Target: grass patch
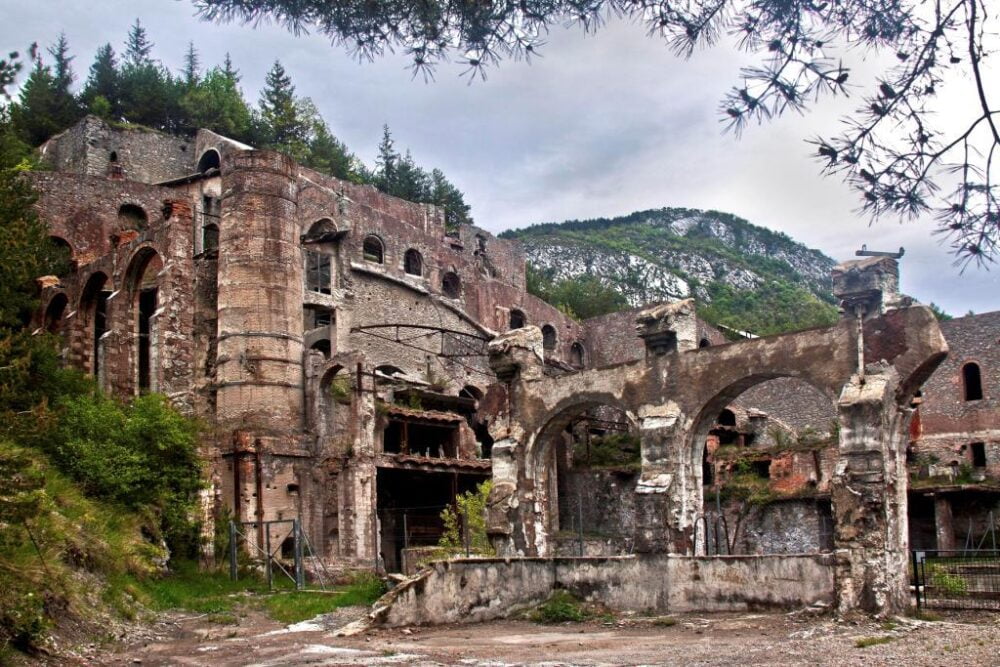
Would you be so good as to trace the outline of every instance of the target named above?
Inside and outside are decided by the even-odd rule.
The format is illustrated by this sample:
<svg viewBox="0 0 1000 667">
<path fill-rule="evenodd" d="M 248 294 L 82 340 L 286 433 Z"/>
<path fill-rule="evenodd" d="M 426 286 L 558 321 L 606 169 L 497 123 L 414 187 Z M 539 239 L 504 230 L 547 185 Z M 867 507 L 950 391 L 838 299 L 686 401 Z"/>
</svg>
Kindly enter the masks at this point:
<svg viewBox="0 0 1000 667">
<path fill-rule="evenodd" d="M 881 624 L 881 628 L 886 631 L 891 631 L 897 628 L 898 624 L 894 621 L 890 620 L 886 620 Z"/>
<path fill-rule="evenodd" d="M 221 571 L 200 571 L 194 562 L 175 563 L 174 572 L 162 578 L 136 581 L 126 585 L 129 592 L 151 609 L 158 611 L 178 609 L 199 613 L 216 614 L 232 611 L 241 598 L 248 593 L 261 593 L 266 591 L 266 583 L 254 578 L 247 578 L 231 581 L 228 574 Z"/>
<path fill-rule="evenodd" d="M 274 594 L 263 599 L 262 606 L 270 617 L 285 624 L 298 623 L 344 607 L 370 605 L 385 592 L 385 584 L 373 574 L 360 574 L 343 590 L 336 593 L 304 592 L 291 592 Z"/>
<path fill-rule="evenodd" d="M 529 616 L 530 620 L 540 623 L 580 622 L 588 619 L 591 615 L 579 600 L 569 592 L 564 590 L 558 590 L 551 595 L 548 600 L 534 609 Z"/>
<path fill-rule="evenodd" d="M 885 644 L 894 640 L 894 637 L 886 635 L 881 636 L 874 636 L 861 638 L 855 641 L 855 648 L 865 648 L 878 645 Z"/>
<path fill-rule="evenodd" d="M 670 627 L 676 625 L 677 621 L 675 618 L 667 616 L 656 618 L 653 622 L 653 626 L 666 627 Z"/>
<path fill-rule="evenodd" d="M 938 622 L 942 620 L 942 617 L 938 614 L 934 612 L 923 609 L 917 609 L 910 612 L 910 617 L 920 620 L 930 622 Z"/>
</svg>

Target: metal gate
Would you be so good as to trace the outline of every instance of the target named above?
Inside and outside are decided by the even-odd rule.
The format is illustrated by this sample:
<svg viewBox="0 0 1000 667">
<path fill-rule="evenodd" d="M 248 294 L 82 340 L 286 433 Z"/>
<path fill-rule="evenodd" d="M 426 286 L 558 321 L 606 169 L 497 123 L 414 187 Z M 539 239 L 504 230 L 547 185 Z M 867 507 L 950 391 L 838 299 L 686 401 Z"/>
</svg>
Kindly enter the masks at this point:
<svg viewBox="0 0 1000 667">
<path fill-rule="evenodd" d="M 306 557 L 310 557 L 319 567 L 313 573 L 313 578 L 318 587 L 325 590 L 331 579 L 321 558 L 316 558 L 307 536 L 302 530 L 299 519 L 256 522 L 229 522 L 229 554 L 230 578 L 234 581 L 238 579 L 239 571 L 238 563 L 240 553 L 246 553 L 253 562 L 260 562 L 263 566 L 269 591 L 273 589 L 275 573 L 290 580 L 297 590 L 303 590 L 307 584 L 306 570 L 304 566 Z"/>
<path fill-rule="evenodd" d="M 913 573 L 913 587 L 918 608 L 1000 610 L 1000 550 L 987 549 L 969 550 L 921 550 L 912 552 L 911 568 Z"/>
</svg>

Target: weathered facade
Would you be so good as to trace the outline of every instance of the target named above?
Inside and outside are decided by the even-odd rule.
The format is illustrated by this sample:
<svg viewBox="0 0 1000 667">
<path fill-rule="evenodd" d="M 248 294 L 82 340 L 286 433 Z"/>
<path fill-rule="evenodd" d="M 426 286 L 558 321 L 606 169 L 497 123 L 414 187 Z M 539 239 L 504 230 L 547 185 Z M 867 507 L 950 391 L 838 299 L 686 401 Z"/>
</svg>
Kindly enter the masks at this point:
<svg viewBox="0 0 1000 667">
<path fill-rule="evenodd" d="M 845 315 L 835 327 L 733 343 L 698 319 L 691 300 L 577 322 L 525 291 L 524 255 L 519 245 L 470 226 L 448 230 L 441 209 L 405 201 L 312 171 L 275 152 L 259 151 L 203 130 L 189 139 L 113 127 L 90 117 L 41 148 L 56 171 L 34 174 L 42 219 L 73 254 L 73 270 L 46 285 L 41 323 L 64 336 L 66 361 L 94 374 L 104 388 L 124 397 L 155 390 L 213 426 L 204 448 L 213 478 L 205 518 L 229 512 L 239 522 L 300 519 L 313 553 L 334 567 L 402 570 L 408 549 L 436 542 L 441 533 L 440 513 L 458 494 L 491 477 L 490 534 L 502 556 L 551 557 L 564 554 L 570 529 L 583 550 L 585 526 L 599 534 L 584 547 L 591 555 L 711 553 L 703 526 L 706 491 L 735 468 L 723 455 L 734 447 L 770 447 L 810 426 L 834 441 L 832 447 L 804 447 L 764 463 L 775 486 L 812 488 L 817 534 L 804 530 L 784 551 L 831 551 L 834 556 L 809 560 L 809 568 L 828 563 L 840 608 L 897 609 L 905 604 L 907 455 L 914 401 L 932 399 L 917 394 L 948 350 L 932 312 L 898 295 L 896 262 L 871 259 L 839 266 L 833 281 Z M 746 532 L 750 551 L 779 551 L 770 534 L 799 519 L 777 507 Z M 635 458 L 622 467 L 580 469 L 592 443 L 634 443 Z"/>
</svg>

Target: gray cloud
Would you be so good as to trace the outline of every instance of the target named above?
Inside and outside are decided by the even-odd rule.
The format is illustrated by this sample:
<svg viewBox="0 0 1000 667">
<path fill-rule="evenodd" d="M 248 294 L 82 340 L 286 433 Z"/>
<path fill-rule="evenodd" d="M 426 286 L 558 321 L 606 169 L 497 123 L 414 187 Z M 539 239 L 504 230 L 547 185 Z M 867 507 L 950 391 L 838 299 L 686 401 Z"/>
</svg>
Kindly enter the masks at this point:
<svg viewBox="0 0 1000 667">
<path fill-rule="evenodd" d="M 442 168 L 466 194 L 478 223 L 494 232 L 535 222 L 614 215 L 648 207 L 687 206 L 728 211 L 787 234 L 838 259 L 848 258 L 864 242 L 871 248 L 908 248 L 903 263 L 903 289 L 924 301 L 934 301 L 956 314 L 997 308 L 998 275 L 971 267 L 961 276 L 948 251 L 931 234 L 931 219 L 902 224 L 887 220 L 871 226 L 856 214 L 857 199 L 838 180 L 821 178 L 804 139 L 835 128 L 838 116 L 852 108 L 854 100 L 835 101 L 804 117 L 790 116 L 749 130 L 739 139 L 723 131 L 716 112 L 719 99 L 734 82 L 745 57 L 724 48 L 697 53 L 687 62 L 672 56 L 663 44 L 646 37 L 643 28 L 613 21 L 596 35 L 585 35 L 577 29 L 552 31 L 542 57 L 529 64 L 511 61 L 488 73 L 488 81 L 468 85 L 459 66 L 443 66 L 431 84 L 412 78 L 406 58 L 393 54 L 372 63 L 359 63 L 318 35 L 295 38 L 276 26 L 211 25 L 196 21 L 190 2 L 153 0 L 79 2 L 63 0 L 28 3 L 0 0 L 5 20 L 0 27 L 0 49 L 23 48 L 33 39 L 46 46 L 64 29 L 76 56 L 77 75 L 82 79 L 98 45 L 110 41 L 119 52 L 129 26 L 137 15 L 147 27 L 159 57 L 176 70 L 189 40 L 194 41 L 206 64 L 220 63 L 227 51 L 241 70 L 248 99 L 255 100 L 266 71 L 276 57 L 284 62 L 301 94 L 313 98 L 339 137 L 370 163 L 384 123 L 389 123 L 400 147 L 410 147 L 419 164 Z"/>
</svg>

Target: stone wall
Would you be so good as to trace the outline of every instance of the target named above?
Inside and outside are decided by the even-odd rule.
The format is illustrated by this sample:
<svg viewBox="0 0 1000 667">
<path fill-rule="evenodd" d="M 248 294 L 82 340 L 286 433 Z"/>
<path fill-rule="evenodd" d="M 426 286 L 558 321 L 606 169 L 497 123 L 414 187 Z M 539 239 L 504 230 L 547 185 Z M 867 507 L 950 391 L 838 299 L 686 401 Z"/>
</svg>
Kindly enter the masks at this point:
<svg viewBox="0 0 1000 667">
<path fill-rule="evenodd" d="M 162 182 L 192 173 L 195 169 L 198 159 L 194 138 L 174 136 L 139 126 L 111 126 L 95 116 L 87 116 L 83 121 L 48 140 L 39 149 L 42 157 L 56 171 L 103 177 L 111 176 L 116 164 L 120 172 L 119 178 L 150 184 Z"/>
<path fill-rule="evenodd" d="M 375 604 L 374 621 L 389 627 L 409 625 L 480 622 L 505 617 L 545 600 L 554 590 L 565 589 L 583 599 L 598 603 L 617 611 L 670 613 L 689 612 L 741 611 L 770 608 L 791 609 L 817 604 L 831 605 L 833 598 L 832 556 L 826 555 L 747 556 L 703 558 L 663 555 L 638 557 L 584 558 L 463 559 L 433 563 L 420 574 L 397 587 Z"/>
</svg>

